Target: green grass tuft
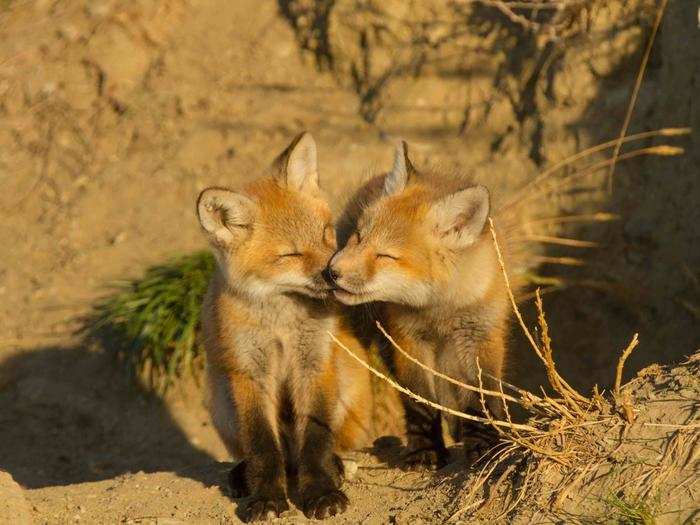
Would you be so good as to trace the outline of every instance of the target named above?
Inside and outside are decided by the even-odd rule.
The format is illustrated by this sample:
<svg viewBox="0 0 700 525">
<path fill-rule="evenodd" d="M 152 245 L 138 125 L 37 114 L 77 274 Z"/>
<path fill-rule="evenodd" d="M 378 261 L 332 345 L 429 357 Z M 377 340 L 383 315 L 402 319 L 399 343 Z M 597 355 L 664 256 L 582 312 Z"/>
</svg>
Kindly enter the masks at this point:
<svg viewBox="0 0 700 525">
<path fill-rule="evenodd" d="M 107 350 L 113 351 L 124 364 L 129 375 L 144 382 L 146 387 L 163 393 L 184 370 L 194 370 L 195 358 L 203 353 L 197 340 L 202 301 L 216 264 L 213 255 L 206 250 L 175 259 L 168 263 L 149 268 L 142 278 L 116 284 L 114 293 L 97 305 L 85 328 L 89 336 L 100 339 Z"/>
<path fill-rule="evenodd" d="M 613 513 L 613 522 L 620 525 L 654 525 L 656 522 L 654 509 L 645 501 L 641 499 L 630 501 L 626 500 L 616 494 L 611 494 L 605 501 L 611 509 Z"/>
</svg>

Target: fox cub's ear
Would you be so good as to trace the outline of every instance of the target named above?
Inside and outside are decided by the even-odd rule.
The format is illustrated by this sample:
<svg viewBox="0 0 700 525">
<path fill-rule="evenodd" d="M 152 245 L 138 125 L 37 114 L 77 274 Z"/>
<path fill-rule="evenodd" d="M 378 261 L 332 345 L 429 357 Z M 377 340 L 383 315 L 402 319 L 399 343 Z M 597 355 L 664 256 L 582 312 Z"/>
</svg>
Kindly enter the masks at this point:
<svg viewBox="0 0 700 525">
<path fill-rule="evenodd" d="M 278 172 L 278 179 L 289 188 L 299 191 L 308 192 L 306 191 L 314 192 L 318 190 L 319 181 L 317 161 L 317 147 L 315 141 L 310 133 L 304 132 L 295 138 L 283 153 L 279 155 L 275 162 Z"/>
<path fill-rule="evenodd" d="M 438 235 L 452 248 L 457 249 L 467 247 L 475 243 L 484 228 L 490 209 L 490 197 L 488 189 L 483 186 L 475 186 L 449 195 L 434 203 L 430 211 L 430 217 L 434 224 Z"/>
<path fill-rule="evenodd" d="M 394 163 L 392 168 L 385 178 L 384 193 L 387 195 L 393 195 L 399 193 L 404 190 L 407 184 L 415 175 L 416 171 L 411 162 L 408 155 L 408 147 L 406 142 L 402 140 L 397 145 L 395 151 Z"/>
<path fill-rule="evenodd" d="M 207 233 L 212 241 L 218 244 L 229 245 L 239 236 L 250 228 L 254 218 L 254 202 L 244 195 L 220 188 L 207 188 L 200 194 L 197 205 L 197 213 L 201 226 Z"/>
</svg>

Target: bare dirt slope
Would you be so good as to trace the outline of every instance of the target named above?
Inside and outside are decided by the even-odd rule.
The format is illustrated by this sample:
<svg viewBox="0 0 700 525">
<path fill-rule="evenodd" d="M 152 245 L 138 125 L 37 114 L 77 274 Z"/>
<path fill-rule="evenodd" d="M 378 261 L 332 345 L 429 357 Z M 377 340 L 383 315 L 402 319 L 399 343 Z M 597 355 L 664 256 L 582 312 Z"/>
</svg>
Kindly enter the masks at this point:
<svg viewBox="0 0 700 525">
<path fill-rule="evenodd" d="M 527 62 L 489 61 L 490 39 L 469 66 L 486 73 L 474 76 L 463 63 L 460 75 L 436 67 L 419 76 L 403 75 L 387 87 L 387 98 L 370 126 L 354 87 L 340 77 L 346 69 L 319 71 L 312 56 L 299 48 L 300 26 L 290 25 L 292 2 L 200 0 L 0 1 L 0 218 L 0 468 L 10 473 L 0 476 L 0 521 L 29 516 L 38 523 L 132 523 L 219 522 L 236 519 L 236 505 L 225 495 L 226 454 L 208 421 L 196 385 L 186 380 L 163 399 L 149 398 L 129 384 L 102 349 L 87 347 L 72 335 L 80 317 L 113 279 L 139 275 L 145 266 L 204 245 L 194 217 L 194 196 L 207 185 L 234 185 L 254 177 L 297 131 L 310 129 L 319 143 L 322 179 L 337 209 L 367 171 L 381 169 L 391 162 L 391 137 L 409 137 L 419 163 L 430 161 L 473 171 L 493 187 L 515 189 L 544 165 L 617 134 L 649 24 L 648 9 L 619 27 L 609 22 L 620 13 L 611 7 L 588 48 L 576 41 L 581 54 L 558 62 L 562 71 L 550 87 L 534 94 L 534 112 L 523 118 L 511 107 L 508 94 L 520 93 L 531 65 Z M 698 348 L 698 267 L 698 134 L 683 140 L 688 153 L 684 158 L 646 161 L 620 170 L 618 190 L 603 204 L 624 217 L 618 226 L 582 231 L 604 242 L 591 271 L 607 275 L 626 292 L 622 296 L 587 288 L 546 297 L 563 371 L 580 388 L 609 383 L 616 356 L 633 331 L 641 331 L 642 346 L 631 358 L 631 371 L 654 362 L 678 362 Z M 339 521 L 383 523 L 445 520 L 460 508 L 466 477 L 456 464 L 441 476 L 401 472 L 382 459 L 382 454 L 358 453 L 359 473 L 347 488 L 354 505 Z M 700 78 L 698 34 L 684 2 L 670 2 L 631 130 L 680 125 L 700 126 L 700 112 L 693 98 Z M 697 421 L 697 383 L 675 384 L 675 373 L 639 380 L 640 405 L 669 425 Z M 542 373 L 515 336 L 512 381 L 535 388 L 542 382 Z M 599 489 L 590 508 L 564 502 L 566 513 L 585 508 L 597 517 L 615 511 L 608 494 Z M 579 196 L 540 200 L 544 211 L 577 211 Z M 692 478 L 677 491 L 686 508 L 696 498 Z M 649 437 L 651 458 L 668 443 L 666 431 Z M 488 73 L 493 65 L 512 74 L 492 83 Z M 351 58 L 357 42 L 345 33 Z M 676 399 L 677 406 L 657 402 L 664 396 Z M 681 508 L 662 500 L 664 511 Z"/>
</svg>

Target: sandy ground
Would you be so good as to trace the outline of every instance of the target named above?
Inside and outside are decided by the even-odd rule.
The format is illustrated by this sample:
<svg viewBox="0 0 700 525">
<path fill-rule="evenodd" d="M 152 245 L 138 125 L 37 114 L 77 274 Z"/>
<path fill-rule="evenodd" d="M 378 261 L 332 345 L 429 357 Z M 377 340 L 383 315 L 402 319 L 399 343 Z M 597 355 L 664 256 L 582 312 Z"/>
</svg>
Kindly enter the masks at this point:
<svg viewBox="0 0 700 525">
<path fill-rule="evenodd" d="M 319 145 L 322 181 L 337 208 L 367 173 L 390 165 L 393 137 L 405 136 L 412 142 L 418 160 L 471 170 L 494 186 L 512 191 L 539 170 L 528 136 L 501 107 L 457 132 L 463 111 L 454 78 L 435 76 L 393 83 L 388 104 L 374 126 L 360 118 L 357 95 L 331 72 L 318 70 L 309 55 L 301 54 L 293 28 L 278 11 L 285 2 L 190 0 L 61 2 L 16 0 L 0 3 L 0 267 L 0 469 L 9 472 L 0 476 L 0 521 L 50 523 L 216 523 L 236 520 L 236 504 L 227 497 L 224 482 L 228 458 L 209 422 L 197 386 L 188 378 L 162 399 L 147 396 L 129 384 L 102 349 L 84 346 L 73 334 L 81 317 L 114 279 L 139 275 L 145 267 L 172 255 L 205 246 L 194 215 L 194 198 L 207 185 L 235 185 L 254 177 L 299 130 L 311 129 Z M 637 330 L 644 342 L 630 360 L 628 375 L 654 362 L 677 363 L 698 349 L 699 241 L 698 135 L 681 140 L 688 153 L 683 158 L 644 161 L 622 169 L 615 194 L 596 206 L 622 214 L 619 225 L 575 231 L 604 242 L 587 275 L 605 275 L 623 291 L 615 295 L 589 286 L 550 295 L 546 301 L 564 375 L 580 388 L 610 384 L 617 354 Z M 556 95 L 541 102 L 539 119 L 546 123 L 542 152 L 548 164 L 588 145 L 613 137 L 618 131 L 638 61 L 641 30 L 632 29 L 609 42 L 615 59 L 600 55 L 576 56 L 555 87 Z M 395 469 L 383 453 L 356 453 L 360 470 L 347 487 L 353 507 L 337 521 L 379 523 L 441 522 L 453 514 L 466 478 L 457 463 L 438 475 Z M 700 112 L 691 95 L 700 80 L 698 35 L 679 3 L 672 3 L 639 102 L 632 130 L 700 124 Z M 544 379 L 541 372 L 514 331 L 511 380 L 535 389 Z M 540 199 L 544 210 L 575 212 L 579 196 Z M 668 408 L 664 421 L 678 421 L 681 408 Z M 682 398 L 698 401 L 696 384 Z M 293 511 L 286 519 L 299 522 L 304 517 Z M 478 98 L 490 89 L 475 83 Z M 585 89 L 575 89 L 580 72 Z"/>
</svg>

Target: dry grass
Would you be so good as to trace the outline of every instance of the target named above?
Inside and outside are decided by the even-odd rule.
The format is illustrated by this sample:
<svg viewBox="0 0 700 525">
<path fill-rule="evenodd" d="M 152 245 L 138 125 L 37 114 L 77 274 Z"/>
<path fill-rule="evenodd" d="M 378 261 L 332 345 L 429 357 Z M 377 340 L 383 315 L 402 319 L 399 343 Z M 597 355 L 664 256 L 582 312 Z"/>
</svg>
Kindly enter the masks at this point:
<svg viewBox="0 0 700 525">
<path fill-rule="evenodd" d="M 612 192 L 613 186 L 613 177 L 616 164 L 622 144 L 627 132 L 638 96 L 651 52 L 652 48 L 666 8 L 668 0 L 662 0 L 658 8 L 652 31 L 647 43 L 640 67 L 637 74 L 629 103 L 619 137 L 615 144 L 608 175 L 608 187 L 610 192 Z"/>
<path fill-rule="evenodd" d="M 616 474 L 618 451 L 627 443 L 624 438 L 635 422 L 635 409 L 631 398 L 622 381 L 625 362 L 639 343 L 638 334 L 634 336 L 619 358 L 614 379 L 614 389 L 606 395 L 596 388 L 588 395 L 578 392 L 562 377 L 557 368 L 540 290 L 535 291 L 538 332 L 537 339 L 524 321 L 514 294 L 494 226 L 490 221 L 490 232 L 514 315 L 533 351 L 545 368 L 551 393 L 534 394 L 490 376 L 498 385 L 498 391 L 484 388 L 480 363 L 476 361 L 478 385 L 467 384 L 421 362 L 407 352 L 378 324 L 380 330 L 398 353 L 435 377 L 479 394 L 483 417 L 464 414 L 418 395 L 374 369 L 337 341 L 339 345 L 384 382 L 416 400 L 453 415 L 488 425 L 496 431 L 500 441 L 478 461 L 468 473 L 458 500 L 446 521 L 454 522 L 470 516 L 480 520 L 496 521 L 505 519 L 517 512 L 535 509 L 539 513 L 568 517 L 558 513 L 568 498 L 578 497 L 581 489 L 596 479 L 606 478 L 611 487 L 608 497 L 599 497 L 599 508 L 605 508 L 606 518 L 622 523 L 654 523 L 659 509 L 653 503 L 660 493 L 673 494 L 683 488 L 691 492 L 698 479 L 695 465 L 698 461 L 700 437 L 696 420 L 681 424 L 659 424 L 675 434 L 663 445 L 656 461 L 623 461 L 620 475 Z M 487 408 L 486 396 L 498 397 L 504 405 L 504 420 L 496 420 Z M 523 407 L 529 416 L 526 424 L 513 422 L 509 407 L 512 403 Z M 591 522 L 597 522 L 600 517 L 591 517 Z M 644 423 L 636 429 L 655 424 Z"/>
<path fill-rule="evenodd" d="M 474 470 L 468 489 L 460 498 L 460 507 L 452 513 L 448 521 L 454 521 L 468 513 L 485 512 L 499 497 L 499 486 L 510 482 L 515 495 L 506 501 L 501 501 L 497 511 L 490 509 L 490 519 L 497 515 L 502 518 L 527 501 L 531 502 L 534 492 L 531 488 L 540 478 L 550 475 L 555 467 L 563 471 L 558 491 L 553 493 L 552 502 L 562 499 L 596 469 L 602 460 L 602 450 L 591 427 L 623 425 L 630 423 L 623 410 L 619 415 L 612 409 L 613 401 L 623 399 L 620 382 L 625 361 L 639 341 L 636 334 L 619 360 L 614 400 L 600 395 L 596 388 L 588 397 L 577 391 L 563 378 L 557 369 L 542 300 L 539 290 L 535 294 L 538 316 L 539 339 L 535 337 L 524 321 L 511 286 L 494 226 L 491 221 L 490 226 L 493 243 L 514 314 L 533 351 L 544 366 L 552 394 L 536 395 L 492 377 L 500 387 L 497 391 L 484 388 L 482 379 L 484 374 L 477 359 L 478 385 L 470 385 L 447 375 L 421 362 L 407 352 L 378 324 L 381 331 L 396 350 L 412 362 L 437 378 L 479 394 L 483 418 L 463 413 L 420 396 L 380 372 L 357 356 L 330 334 L 336 343 L 377 377 L 386 382 L 393 388 L 420 402 L 449 414 L 488 425 L 497 432 L 501 443 L 483 457 L 478 469 Z M 502 400 L 505 416 L 504 420 L 495 419 L 487 407 L 486 396 L 498 397 Z M 527 424 L 517 423 L 512 420 L 509 404 L 516 404 L 524 408 L 530 416 Z M 515 462 L 532 457 L 525 472 L 518 472 L 519 483 L 511 483 L 516 475 Z M 489 497 L 482 497 L 482 490 L 487 484 Z M 512 390 L 515 395 L 505 394 L 504 389 Z"/>
</svg>

